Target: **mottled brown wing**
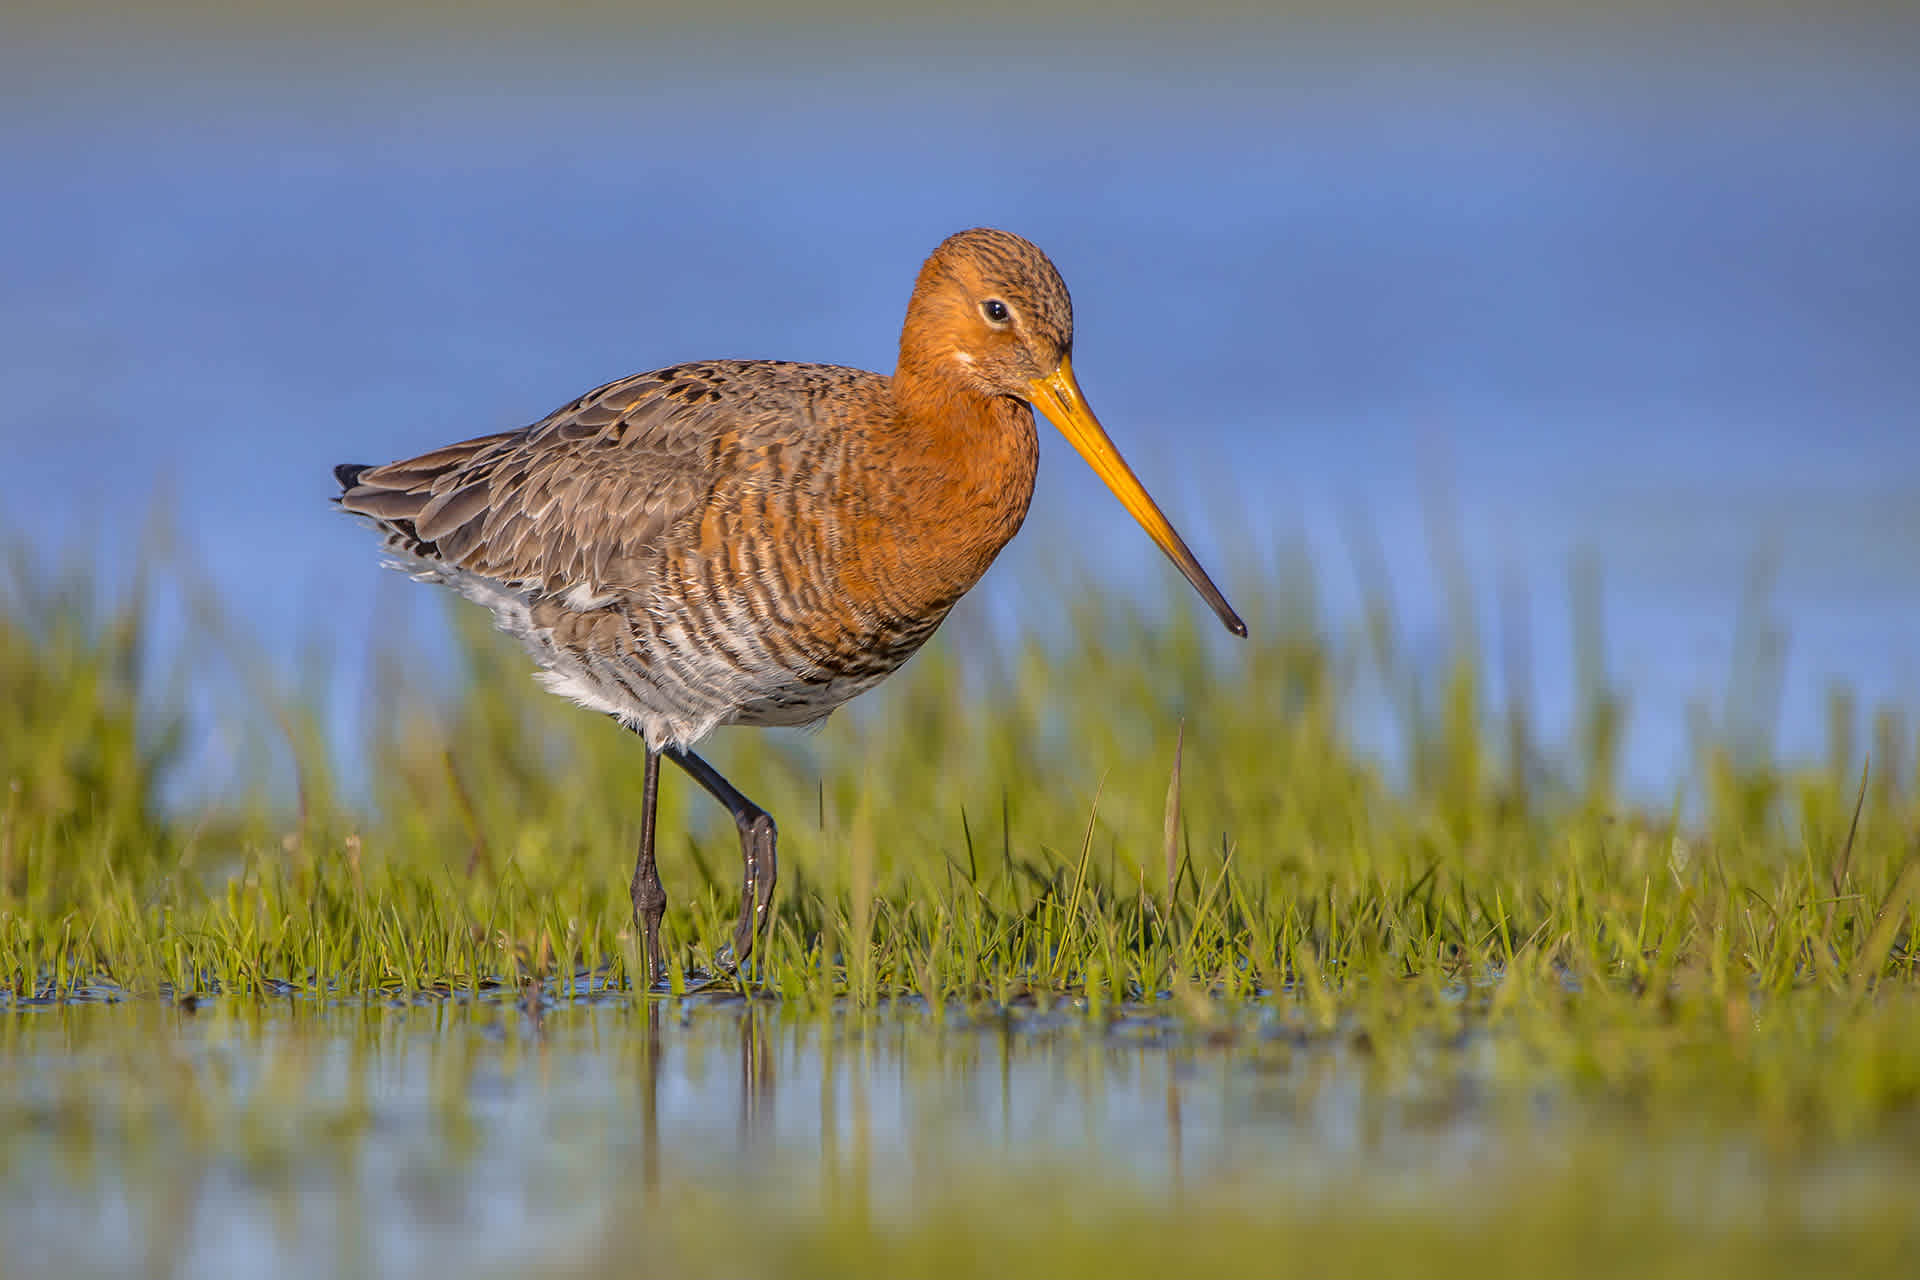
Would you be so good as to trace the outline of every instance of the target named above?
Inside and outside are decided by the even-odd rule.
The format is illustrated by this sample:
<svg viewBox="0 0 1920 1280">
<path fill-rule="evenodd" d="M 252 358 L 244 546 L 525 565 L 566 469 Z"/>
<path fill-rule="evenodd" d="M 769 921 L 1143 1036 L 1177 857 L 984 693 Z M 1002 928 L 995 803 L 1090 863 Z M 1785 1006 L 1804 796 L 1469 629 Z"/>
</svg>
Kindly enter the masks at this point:
<svg viewBox="0 0 1920 1280">
<path fill-rule="evenodd" d="M 587 597 L 642 590 L 649 584 L 667 538 L 681 521 L 694 520 L 727 466 L 729 455 L 772 434 L 784 419 L 787 429 L 803 428 L 807 410 L 805 389 L 742 375 L 748 366 L 707 365 L 672 368 L 632 376 L 600 387 L 524 430 L 470 440 L 403 461 L 343 474 L 342 508 L 378 522 L 394 548 L 492 578 L 557 594 L 581 589 Z M 758 385 L 742 400 L 741 382 Z"/>
</svg>

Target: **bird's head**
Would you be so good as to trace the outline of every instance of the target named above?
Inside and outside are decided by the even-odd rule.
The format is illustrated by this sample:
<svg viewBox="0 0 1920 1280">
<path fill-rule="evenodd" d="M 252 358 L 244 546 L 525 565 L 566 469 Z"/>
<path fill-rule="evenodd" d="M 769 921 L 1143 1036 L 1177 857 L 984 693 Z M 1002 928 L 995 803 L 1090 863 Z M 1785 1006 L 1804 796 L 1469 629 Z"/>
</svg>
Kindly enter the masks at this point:
<svg viewBox="0 0 1920 1280">
<path fill-rule="evenodd" d="M 928 258 L 917 281 L 902 338 L 901 362 L 982 397 L 1008 397 L 1026 401 L 1040 409 L 1061 431 L 1192 584 L 1230 631 L 1244 637 L 1247 629 L 1128 466 L 1088 406 L 1072 371 L 1073 319 L 1071 298 L 1061 275 L 1044 252 L 1022 237 L 997 229 L 975 228 L 950 236 Z"/>
</svg>

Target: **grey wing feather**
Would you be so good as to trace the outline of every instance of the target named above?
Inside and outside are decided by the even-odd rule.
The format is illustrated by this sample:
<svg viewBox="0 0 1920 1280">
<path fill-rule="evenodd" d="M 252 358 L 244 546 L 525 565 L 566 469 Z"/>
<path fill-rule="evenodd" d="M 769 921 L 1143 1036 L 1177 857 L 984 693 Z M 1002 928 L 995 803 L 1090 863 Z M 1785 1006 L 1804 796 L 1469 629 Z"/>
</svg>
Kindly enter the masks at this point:
<svg viewBox="0 0 1920 1280">
<path fill-rule="evenodd" d="M 557 593 L 584 586 L 594 593 L 644 589 L 667 532 L 693 514 L 711 488 L 723 438 L 751 424 L 720 410 L 726 402 L 700 379 L 673 369 L 610 382 L 524 430 L 470 440 L 417 457 L 359 471 L 337 501 L 346 511 L 373 519 L 396 550 L 496 579 Z"/>
</svg>

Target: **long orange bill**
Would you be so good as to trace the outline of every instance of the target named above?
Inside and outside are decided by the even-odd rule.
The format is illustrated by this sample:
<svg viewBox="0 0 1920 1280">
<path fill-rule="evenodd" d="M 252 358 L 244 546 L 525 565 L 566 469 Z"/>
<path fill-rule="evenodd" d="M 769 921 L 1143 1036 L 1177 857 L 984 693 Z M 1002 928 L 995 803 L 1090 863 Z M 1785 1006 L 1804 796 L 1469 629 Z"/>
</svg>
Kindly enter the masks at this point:
<svg viewBox="0 0 1920 1280">
<path fill-rule="evenodd" d="M 1247 628 L 1138 480 L 1087 405 L 1072 372 L 1069 358 L 1064 358 L 1054 374 L 1029 382 L 1029 398 L 1060 430 L 1209 605 L 1230 632 L 1246 637 Z"/>
</svg>

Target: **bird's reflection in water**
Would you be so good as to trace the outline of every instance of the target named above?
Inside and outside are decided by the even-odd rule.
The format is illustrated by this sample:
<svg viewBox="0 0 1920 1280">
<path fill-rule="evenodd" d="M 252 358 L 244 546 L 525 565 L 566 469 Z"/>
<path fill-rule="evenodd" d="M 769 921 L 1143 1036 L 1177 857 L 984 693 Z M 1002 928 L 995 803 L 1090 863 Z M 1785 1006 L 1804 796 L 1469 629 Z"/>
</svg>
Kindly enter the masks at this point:
<svg viewBox="0 0 1920 1280">
<path fill-rule="evenodd" d="M 642 1168 L 642 1184 L 649 1203 L 659 1193 L 661 1182 L 659 1111 L 659 1084 L 664 1051 L 661 1032 L 662 1004 L 655 1000 L 642 1000 L 641 1005 L 644 1029 L 640 1039 L 640 1062 L 639 1067 Z"/>
<path fill-rule="evenodd" d="M 767 1011 L 751 1000 L 744 1004 L 739 1022 L 739 1147 L 742 1155 L 750 1155 L 768 1144 L 773 1134 L 776 1076 Z"/>
<path fill-rule="evenodd" d="M 736 1117 L 738 1153 L 744 1156 L 765 1152 L 774 1138 L 777 1076 L 771 1012 L 753 1001 L 741 1001 L 735 1017 L 704 1019 L 704 1036 L 737 1035 Z M 640 1021 L 635 1079 L 638 1092 L 638 1116 L 642 1182 L 650 1194 L 660 1188 L 666 1168 L 662 1152 L 662 1087 L 668 1051 L 663 1027 L 668 1001 L 644 1000 L 635 1013 Z"/>
</svg>

